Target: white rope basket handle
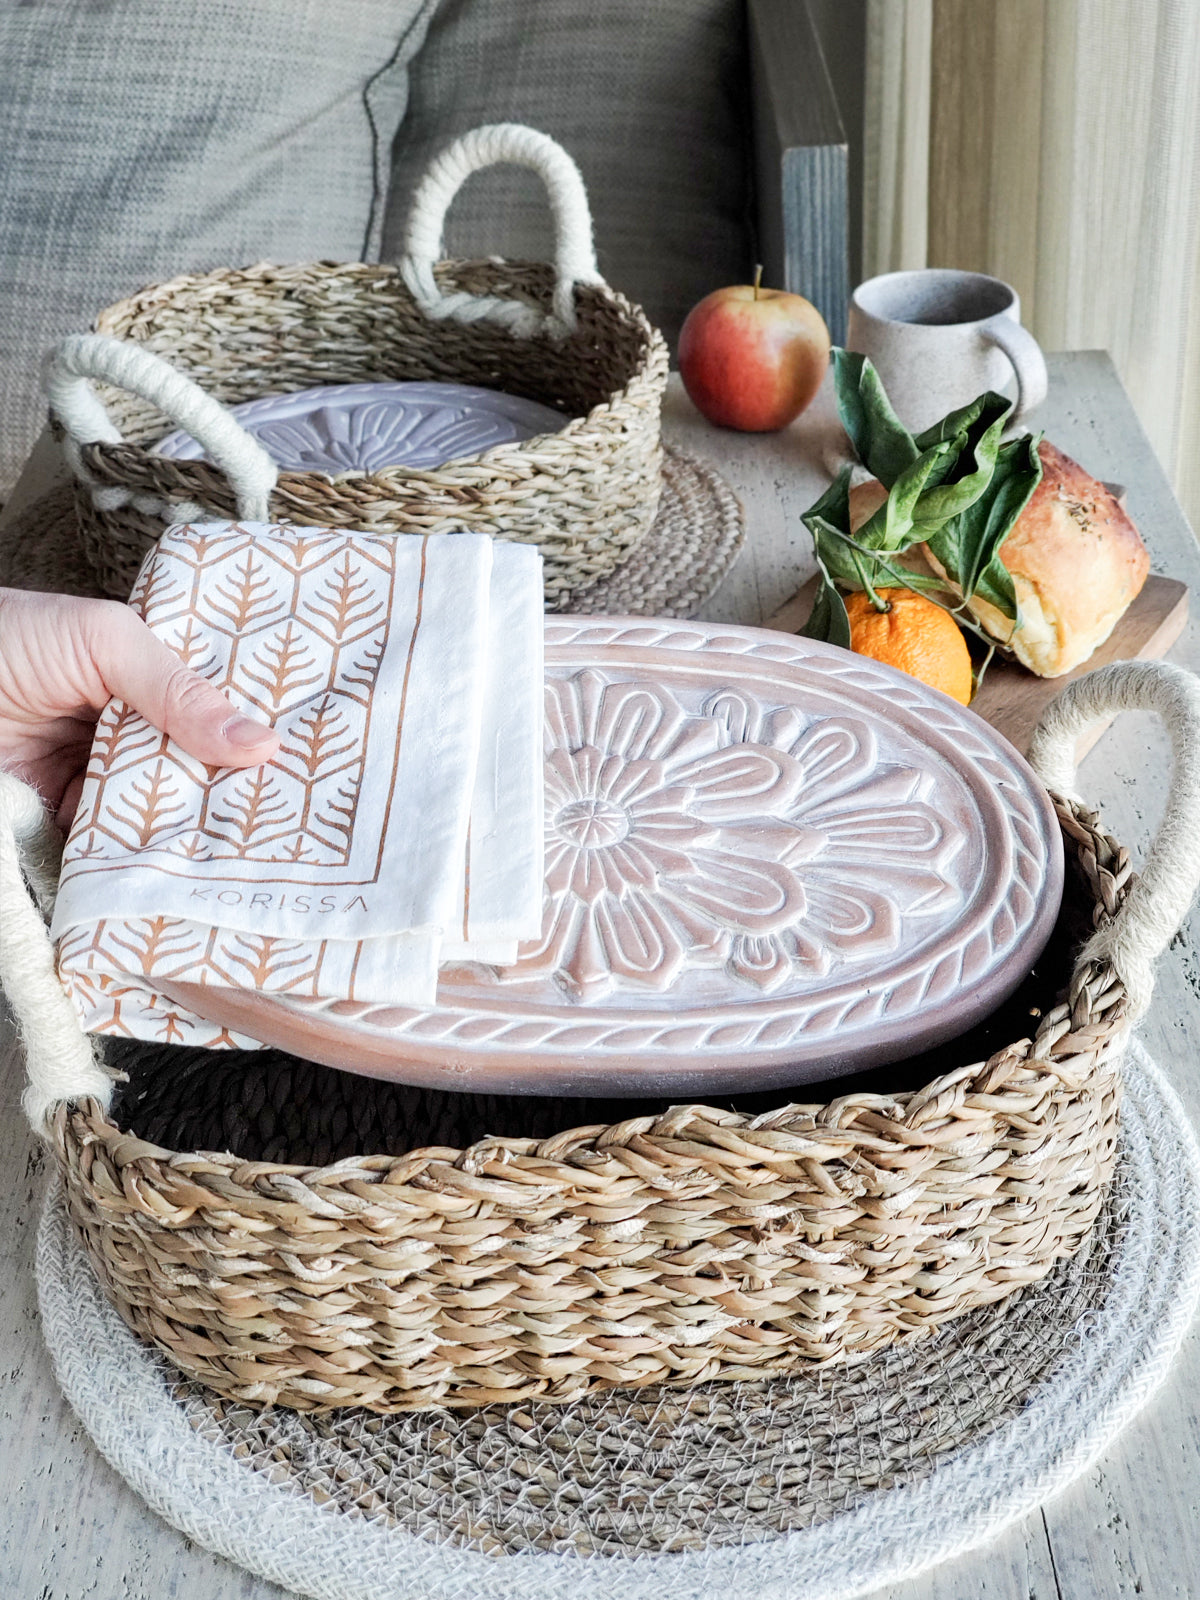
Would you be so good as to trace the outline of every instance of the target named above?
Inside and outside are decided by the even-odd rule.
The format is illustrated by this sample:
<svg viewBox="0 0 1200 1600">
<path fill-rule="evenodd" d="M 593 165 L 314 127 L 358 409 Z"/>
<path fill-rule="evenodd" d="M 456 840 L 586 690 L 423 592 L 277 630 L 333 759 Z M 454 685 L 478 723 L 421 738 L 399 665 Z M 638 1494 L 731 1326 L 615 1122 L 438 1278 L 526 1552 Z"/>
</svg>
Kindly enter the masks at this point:
<svg viewBox="0 0 1200 1600">
<path fill-rule="evenodd" d="M 546 134 L 519 124 L 493 124 L 465 133 L 437 156 L 416 188 L 408 221 L 405 253 L 399 264 L 400 275 L 423 311 L 431 318 L 470 323 L 486 321 L 501 325 L 520 338 L 542 333 L 559 338 L 575 330 L 574 286 L 578 283 L 603 283 L 595 259 L 590 211 L 585 186 L 574 160 Z M 449 205 L 465 181 L 477 170 L 504 163 L 527 167 L 537 173 L 546 187 L 555 225 L 555 284 L 552 315 L 507 297 L 442 292 L 434 278 L 434 264 L 442 258 L 444 224 Z"/>
<path fill-rule="evenodd" d="M 1200 677 L 1166 662 L 1118 662 L 1099 669 L 1069 685 L 1044 712 L 1030 744 L 1029 761 L 1048 788 L 1070 799 L 1077 799 L 1075 753 L 1077 739 L 1091 725 L 1124 710 L 1156 711 L 1167 727 L 1173 746 L 1174 766 L 1162 821 L 1141 874 L 1132 885 L 1118 914 L 1092 936 L 1081 953 L 1082 959 L 1110 961 L 1127 989 L 1132 1017 L 1144 1014 L 1153 993 L 1155 962 L 1182 924 L 1200 884 Z"/>
<path fill-rule="evenodd" d="M 49 1114 L 59 1102 L 93 1096 L 108 1108 L 113 1082 L 98 1059 L 94 1040 L 83 1032 L 72 1005 L 56 977 L 55 954 L 46 922 L 54 901 L 62 843 L 37 792 L 10 773 L 0 770 L 0 979 L 25 1049 L 28 1081 L 22 1102 L 34 1129 L 44 1133 Z"/>
<path fill-rule="evenodd" d="M 72 469 L 83 482 L 93 483 L 81 459 L 80 447 L 94 442 L 119 443 L 123 438 L 91 384 L 93 379 L 127 390 L 156 407 L 200 443 L 211 461 L 225 472 L 234 494 L 240 521 L 269 521 L 268 501 L 277 479 L 277 468 L 262 446 L 243 429 L 228 409 L 159 356 L 139 344 L 95 333 L 67 336 L 48 356 L 43 371 L 43 385 L 51 411 L 67 432 L 66 453 Z M 93 486 L 93 498 L 102 509 L 115 509 L 133 499 L 144 510 L 163 513 L 181 521 L 200 520 L 206 513 L 189 503 L 169 507 L 160 503 L 141 505 L 140 498 L 119 487 Z"/>
</svg>

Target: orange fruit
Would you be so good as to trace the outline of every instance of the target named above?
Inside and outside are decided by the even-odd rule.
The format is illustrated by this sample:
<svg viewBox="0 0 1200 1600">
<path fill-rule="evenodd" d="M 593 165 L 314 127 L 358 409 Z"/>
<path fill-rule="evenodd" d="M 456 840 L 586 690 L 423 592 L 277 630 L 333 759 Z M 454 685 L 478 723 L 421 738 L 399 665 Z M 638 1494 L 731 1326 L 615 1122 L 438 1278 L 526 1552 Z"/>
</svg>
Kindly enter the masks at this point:
<svg viewBox="0 0 1200 1600">
<path fill-rule="evenodd" d="M 961 704 L 969 704 L 972 692 L 972 665 L 964 636 L 948 612 L 916 592 L 901 588 L 877 589 L 878 598 L 889 603 L 888 612 L 877 611 L 864 591 L 844 596 L 851 629 L 851 647 L 855 652 L 898 669 L 943 692 Z"/>
</svg>

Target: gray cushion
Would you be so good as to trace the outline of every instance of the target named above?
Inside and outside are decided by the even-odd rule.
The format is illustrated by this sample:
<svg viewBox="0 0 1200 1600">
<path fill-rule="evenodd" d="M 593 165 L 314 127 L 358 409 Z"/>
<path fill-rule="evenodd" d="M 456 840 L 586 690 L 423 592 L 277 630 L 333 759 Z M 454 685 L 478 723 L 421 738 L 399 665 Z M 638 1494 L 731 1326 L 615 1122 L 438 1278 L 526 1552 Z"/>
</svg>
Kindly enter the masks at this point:
<svg viewBox="0 0 1200 1600">
<path fill-rule="evenodd" d="M 378 238 L 391 142 L 405 109 L 408 63 L 421 44 L 433 0 L 33 0 L 0 6 L 0 499 L 42 424 L 36 369 L 55 338 L 87 327 L 97 310 L 158 278 L 263 259 L 357 258 L 372 255 Z"/>
<path fill-rule="evenodd" d="M 749 144 L 743 0 L 443 0 L 411 75 L 409 109 L 395 146 L 382 249 L 386 260 L 400 255 L 411 190 L 431 158 L 452 136 L 485 122 L 524 122 L 557 138 L 577 160 L 590 191 L 601 270 L 614 287 L 631 296 L 673 337 L 689 307 L 716 286 L 744 280 L 749 268 Z M 448 255 L 547 259 L 551 238 L 543 194 L 531 173 L 506 167 L 472 177 L 451 209 L 447 232 Z"/>
</svg>

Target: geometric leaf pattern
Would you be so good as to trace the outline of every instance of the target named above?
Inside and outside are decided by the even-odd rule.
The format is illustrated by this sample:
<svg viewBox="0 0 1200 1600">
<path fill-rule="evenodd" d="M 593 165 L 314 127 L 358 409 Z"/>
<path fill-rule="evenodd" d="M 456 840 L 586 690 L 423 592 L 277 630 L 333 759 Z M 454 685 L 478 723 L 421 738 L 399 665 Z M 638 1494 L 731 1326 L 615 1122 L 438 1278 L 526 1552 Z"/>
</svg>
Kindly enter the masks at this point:
<svg viewBox="0 0 1200 1600">
<path fill-rule="evenodd" d="M 297 868 L 294 899 L 302 909 L 347 877 L 353 838 L 357 859 L 374 854 L 379 840 L 353 836 L 371 729 L 372 691 L 389 637 L 397 541 L 284 527 L 253 531 L 229 524 L 170 529 L 143 568 L 129 602 L 188 666 L 220 687 L 236 704 L 271 721 L 282 739 L 271 765 L 219 773 L 194 760 L 125 703 L 113 700 L 99 719 L 81 801 L 64 859 L 62 906 L 83 878 L 126 870 L 132 853 L 159 872 L 216 883 L 211 895 L 227 902 Z M 129 1032 L 129 1017 L 140 1014 L 139 1033 L 192 1043 L 230 1042 L 234 1037 L 168 1001 L 143 981 L 186 977 L 192 982 L 242 986 L 277 995 L 350 994 L 361 947 L 356 941 L 286 938 L 213 926 L 179 917 L 101 918 L 69 926 L 59 941 L 59 974 L 92 1031 Z"/>
<path fill-rule="evenodd" d="M 144 568 L 130 602 L 186 664 L 274 725 L 284 737 L 271 767 L 235 770 L 216 778 L 120 701 L 111 702 L 99 722 L 79 819 L 73 830 L 67 866 L 127 861 L 130 849 L 166 857 L 160 864 L 237 861 L 239 876 L 246 862 L 299 863 L 314 869 L 346 866 L 367 744 L 372 689 L 387 642 L 395 542 L 287 529 L 287 537 L 261 538 L 234 526 L 227 533 L 187 527 L 173 530 Z M 197 807 L 183 802 L 181 791 L 191 795 L 203 784 Z"/>
</svg>

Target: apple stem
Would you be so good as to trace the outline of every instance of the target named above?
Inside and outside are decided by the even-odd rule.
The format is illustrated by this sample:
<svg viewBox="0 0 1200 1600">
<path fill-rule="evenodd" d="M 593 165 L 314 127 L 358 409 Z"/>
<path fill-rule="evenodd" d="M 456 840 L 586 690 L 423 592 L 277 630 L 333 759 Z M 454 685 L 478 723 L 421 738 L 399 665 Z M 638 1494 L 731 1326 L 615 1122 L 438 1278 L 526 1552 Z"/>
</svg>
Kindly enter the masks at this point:
<svg viewBox="0 0 1200 1600">
<path fill-rule="evenodd" d="M 756 265 L 753 287 L 755 301 L 758 301 L 763 271 L 762 263 Z"/>
</svg>

